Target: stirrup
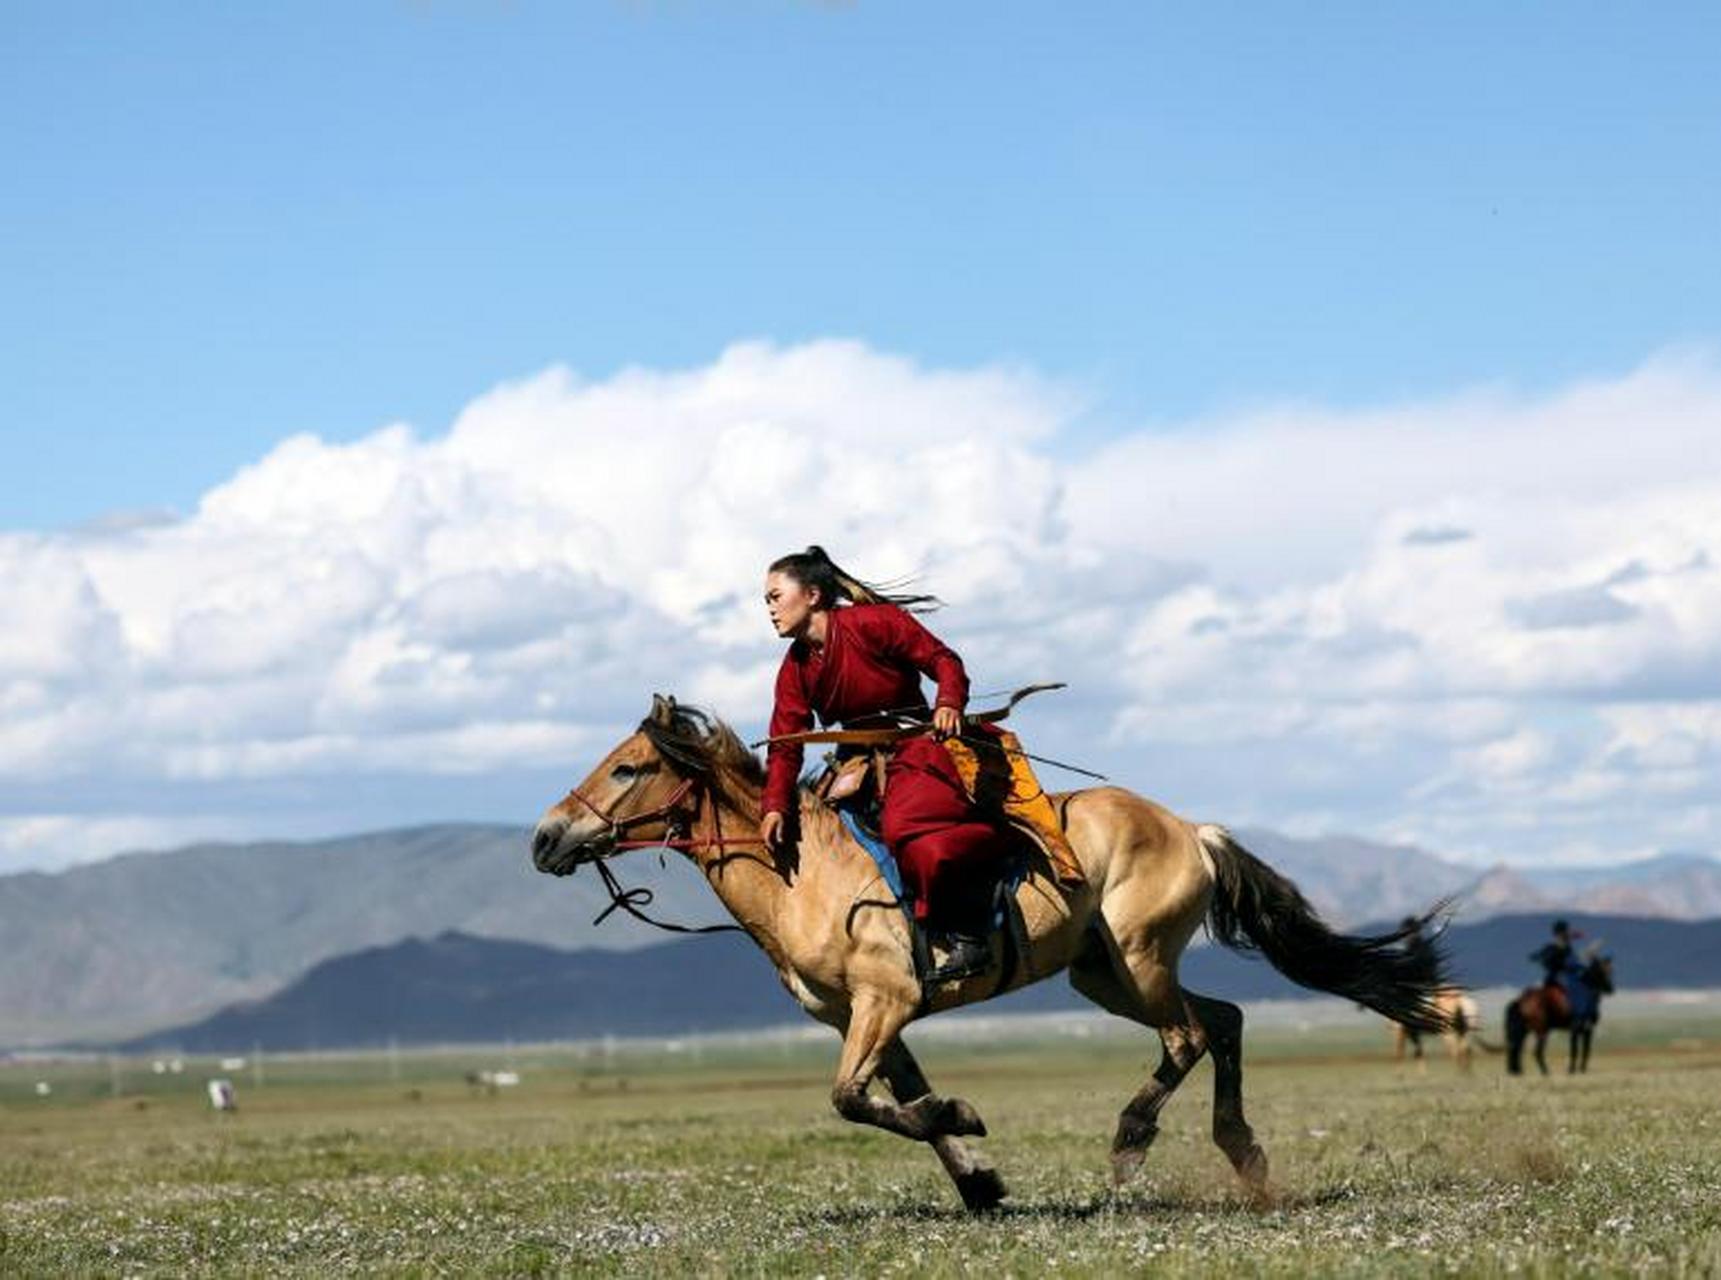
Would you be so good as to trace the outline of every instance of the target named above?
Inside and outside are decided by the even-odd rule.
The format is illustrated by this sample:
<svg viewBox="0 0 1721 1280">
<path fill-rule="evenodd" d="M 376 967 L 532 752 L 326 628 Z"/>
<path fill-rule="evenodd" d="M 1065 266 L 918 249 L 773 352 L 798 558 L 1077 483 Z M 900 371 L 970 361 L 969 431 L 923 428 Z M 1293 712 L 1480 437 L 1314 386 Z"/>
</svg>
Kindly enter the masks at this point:
<svg viewBox="0 0 1721 1280">
<path fill-rule="evenodd" d="M 950 933 L 943 940 L 949 942 L 945 962 L 930 969 L 925 976 L 925 982 L 933 984 L 942 983 L 974 976 L 986 972 L 992 964 L 993 956 L 989 940 Z"/>
</svg>

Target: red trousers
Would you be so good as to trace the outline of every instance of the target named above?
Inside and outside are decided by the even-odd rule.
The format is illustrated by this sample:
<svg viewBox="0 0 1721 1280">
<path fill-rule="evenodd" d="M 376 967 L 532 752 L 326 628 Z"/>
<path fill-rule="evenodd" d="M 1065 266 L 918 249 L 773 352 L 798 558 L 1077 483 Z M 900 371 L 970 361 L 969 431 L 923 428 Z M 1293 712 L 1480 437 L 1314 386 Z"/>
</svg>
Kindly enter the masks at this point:
<svg viewBox="0 0 1721 1280">
<path fill-rule="evenodd" d="M 930 737 L 909 738 L 895 748 L 888 763 L 881 819 L 882 833 L 901 867 L 906 886 L 915 899 L 915 916 L 933 927 L 984 935 L 990 931 L 988 916 L 993 878 L 987 868 L 1003 853 L 1004 843 L 996 827 L 978 817 L 945 747 Z"/>
</svg>

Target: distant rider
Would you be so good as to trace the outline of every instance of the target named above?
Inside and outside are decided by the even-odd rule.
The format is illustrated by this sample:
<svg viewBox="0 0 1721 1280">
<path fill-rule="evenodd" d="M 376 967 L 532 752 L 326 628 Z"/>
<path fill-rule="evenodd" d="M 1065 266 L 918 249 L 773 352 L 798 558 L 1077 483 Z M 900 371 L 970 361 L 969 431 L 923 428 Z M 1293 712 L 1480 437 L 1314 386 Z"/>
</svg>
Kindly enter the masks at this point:
<svg viewBox="0 0 1721 1280">
<path fill-rule="evenodd" d="M 1563 988 L 1570 971 L 1574 966 L 1573 935 L 1566 920 L 1558 919 L 1552 925 L 1553 940 L 1532 953 L 1529 958 L 1533 962 L 1541 965 L 1544 970 L 1544 986 Z"/>
</svg>

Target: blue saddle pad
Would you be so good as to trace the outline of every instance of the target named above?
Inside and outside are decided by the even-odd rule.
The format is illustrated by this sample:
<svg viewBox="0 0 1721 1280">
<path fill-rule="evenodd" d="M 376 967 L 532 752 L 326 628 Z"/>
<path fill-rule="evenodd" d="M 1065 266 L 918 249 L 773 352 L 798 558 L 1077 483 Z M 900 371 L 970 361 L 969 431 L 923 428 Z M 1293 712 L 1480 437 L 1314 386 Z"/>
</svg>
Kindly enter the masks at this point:
<svg viewBox="0 0 1721 1280">
<path fill-rule="evenodd" d="M 843 823 L 851 835 L 875 863 L 883 880 L 907 913 L 909 907 L 899 866 L 883 840 L 865 828 L 851 811 L 841 807 L 838 812 Z"/>
<path fill-rule="evenodd" d="M 883 840 L 863 826 L 852 811 L 840 807 L 837 812 L 848 831 L 874 862 L 882 878 L 912 923 L 912 906 L 905 890 L 898 863 Z M 1013 858 L 1002 879 L 1006 894 L 1013 895 L 1027 876 L 1027 867 L 1024 858 Z M 993 928 L 1001 928 L 1005 924 L 1001 907 L 993 921 Z"/>
</svg>

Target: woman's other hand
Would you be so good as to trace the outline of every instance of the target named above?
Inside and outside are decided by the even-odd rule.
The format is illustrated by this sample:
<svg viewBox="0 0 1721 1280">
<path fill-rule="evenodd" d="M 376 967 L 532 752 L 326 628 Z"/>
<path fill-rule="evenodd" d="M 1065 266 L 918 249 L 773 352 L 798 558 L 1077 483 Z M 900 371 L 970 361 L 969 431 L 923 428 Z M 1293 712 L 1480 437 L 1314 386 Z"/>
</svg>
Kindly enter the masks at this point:
<svg viewBox="0 0 1721 1280">
<path fill-rule="evenodd" d="M 939 741 L 960 736 L 963 726 L 963 716 L 956 708 L 948 706 L 939 706 L 933 713 L 932 721 L 934 738 Z"/>
<path fill-rule="evenodd" d="M 761 835 L 768 848 L 775 852 L 781 847 L 785 823 L 784 814 L 773 811 L 764 814 L 761 819 L 760 826 Z"/>
</svg>

